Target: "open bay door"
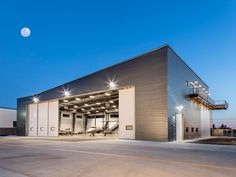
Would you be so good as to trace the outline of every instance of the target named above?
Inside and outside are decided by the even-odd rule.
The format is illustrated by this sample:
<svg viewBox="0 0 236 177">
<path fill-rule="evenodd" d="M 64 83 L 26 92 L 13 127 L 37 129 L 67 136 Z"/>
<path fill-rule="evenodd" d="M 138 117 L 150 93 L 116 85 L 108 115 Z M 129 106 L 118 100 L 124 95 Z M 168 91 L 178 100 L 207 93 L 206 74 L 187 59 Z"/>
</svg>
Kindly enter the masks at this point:
<svg viewBox="0 0 236 177">
<path fill-rule="evenodd" d="M 50 101 L 48 102 L 44 102 L 36 104 L 32 104 L 28 105 L 28 136 L 58 136 L 58 128 L 59 110 L 59 106 L 58 101 Z"/>
</svg>

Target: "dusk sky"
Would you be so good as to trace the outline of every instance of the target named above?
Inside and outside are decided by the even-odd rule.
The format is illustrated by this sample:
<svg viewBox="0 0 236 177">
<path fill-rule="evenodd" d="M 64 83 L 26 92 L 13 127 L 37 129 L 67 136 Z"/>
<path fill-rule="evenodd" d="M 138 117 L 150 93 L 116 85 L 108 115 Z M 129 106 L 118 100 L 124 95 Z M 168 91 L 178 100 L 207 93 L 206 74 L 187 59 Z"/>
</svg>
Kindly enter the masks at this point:
<svg viewBox="0 0 236 177">
<path fill-rule="evenodd" d="M 179 1 L 147 1 L 127 1 L 110 1 L 73 1 L 69 0 L 63 1 L 33 1 L 1 0 L 0 5 L 0 84 L 0 107 L 16 107 L 16 98 L 35 94 L 119 62 L 166 44 L 170 45 L 191 68 L 209 85 L 212 98 L 216 100 L 226 99 L 229 104 L 229 111 L 215 111 L 214 118 L 219 123 L 223 118 L 236 125 L 236 79 L 236 1 L 225 0 L 199 1 L 193 0 Z M 20 30 L 25 26 L 30 28 L 32 34 L 27 38 L 21 37 Z"/>
</svg>

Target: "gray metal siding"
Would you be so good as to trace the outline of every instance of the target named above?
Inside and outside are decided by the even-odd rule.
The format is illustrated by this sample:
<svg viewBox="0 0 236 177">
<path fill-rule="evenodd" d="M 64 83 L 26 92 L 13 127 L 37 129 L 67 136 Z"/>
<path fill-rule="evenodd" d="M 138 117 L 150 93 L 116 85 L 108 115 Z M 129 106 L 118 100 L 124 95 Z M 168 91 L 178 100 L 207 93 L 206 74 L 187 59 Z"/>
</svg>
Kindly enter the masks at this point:
<svg viewBox="0 0 236 177">
<path fill-rule="evenodd" d="M 187 96 L 190 92 L 190 90 L 187 86 L 186 80 L 187 81 L 197 81 L 203 85 L 204 87 L 208 89 L 208 87 L 190 68 L 177 56 L 173 50 L 169 48 L 168 51 L 168 123 L 169 121 L 168 127 L 169 141 L 175 140 L 176 137 L 175 132 L 175 121 L 173 118 L 177 110 L 176 111 L 176 106 L 181 105 L 184 107 L 183 112 L 185 128 L 187 127 L 191 128 L 192 127 L 201 129 L 200 128 L 200 105 L 194 103 L 187 98 Z M 191 137 L 188 137 L 189 133 L 185 133 L 185 138 L 189 138 Z M 198 136 L 198 134 L 192 134 L 193 138 Z"/>
<path fill-rule="evenodd" d="M 159 49 L 137 57 L 133 59 L 113 66 L 89 75 L 41 93 L 39 96 L 40 101 L 43 101 L 61 98 L 63 97 L 63 88 L 67 88 L 70 89 L 72 95 L 76 95 L 99 91 L 108 89 L 106 81 L 107 82 L 112 79 L 116 80 L 119 87 L 130 86 L 135 86 L 135 110 L 136 132 L 136 139 L 153 140 L 168 141 L 167 105 L 167 53 L 168 47 L 163 47 Z M 18 124 L 17 135 L 26 135 L 27 105 L 32 102 L 31 97 L 27 97 L 18 99 L 18 111 L 17 116 Z"/>
</svg>

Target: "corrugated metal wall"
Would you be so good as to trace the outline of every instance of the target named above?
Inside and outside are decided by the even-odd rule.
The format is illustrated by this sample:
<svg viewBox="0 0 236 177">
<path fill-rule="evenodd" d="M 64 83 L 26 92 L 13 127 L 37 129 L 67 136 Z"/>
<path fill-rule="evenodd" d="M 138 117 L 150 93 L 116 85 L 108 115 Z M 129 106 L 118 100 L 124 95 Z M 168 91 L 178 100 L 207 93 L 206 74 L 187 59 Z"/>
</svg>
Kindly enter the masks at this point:
<svg viewBox="0 0 236 177">
<path fill-rule="evenodd" d="M 168 141 L 167 104 L 167 51 L 168 47 L 164 47 L 157 50 L 153 51 L 135 58 L 113 66 L 81 78 L 44 92 L 39 95 L 39 99 L 43 101 L 61 98 L 63 97 L 62 91 L 64 87 L 70 89 L 72 95 L 77 95 L 109 89 L 107 83 L 110 79 L 114 79 L 117 83 L 119 87 L 130 86 L 135 86 L 135 101 L 136 135 L 136 139 Z M 18 124 L 17 135 L 26 135 L 27 104 L 32 103 L 31 97 L 26 97 L 24 98 L 20 98 L 17 103 L 18 109 L 17 118 Z"/>
</svg>

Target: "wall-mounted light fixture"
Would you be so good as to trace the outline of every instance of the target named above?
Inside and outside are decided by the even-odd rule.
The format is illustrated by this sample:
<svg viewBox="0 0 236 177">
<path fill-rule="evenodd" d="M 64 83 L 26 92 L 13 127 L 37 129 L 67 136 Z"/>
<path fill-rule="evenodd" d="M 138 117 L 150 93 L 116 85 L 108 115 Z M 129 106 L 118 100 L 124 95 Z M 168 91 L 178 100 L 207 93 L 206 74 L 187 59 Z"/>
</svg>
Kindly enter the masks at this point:
<svg viewBox="0 0 236 177">
<path fill-rule="evenodd" d="M 34 103 L 38 103 L 39 102 L 39 98 L 37 96 L 33 96 L 32 100 L 33 100 Z"/>
<path fill-rule="evenodd" d="M 184 107 L 181 105 L 177 106 L 176 109 L 177 109 L 179 113 L 181 113 Z"/>
</svg>

